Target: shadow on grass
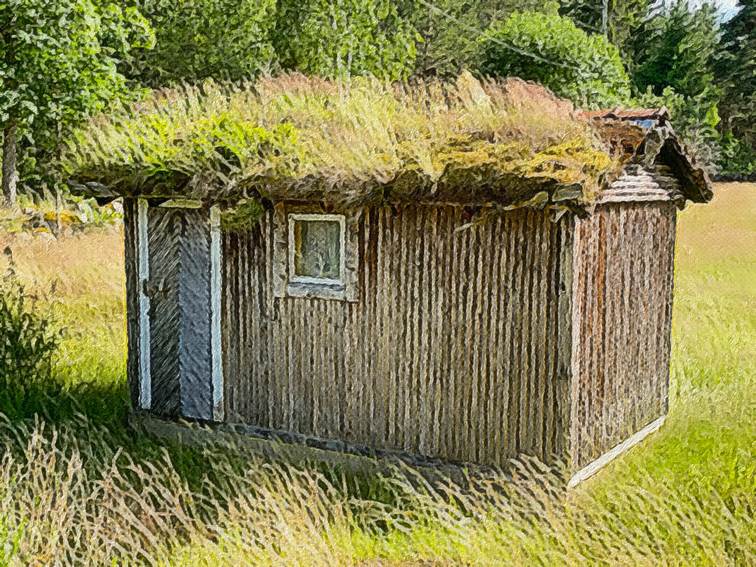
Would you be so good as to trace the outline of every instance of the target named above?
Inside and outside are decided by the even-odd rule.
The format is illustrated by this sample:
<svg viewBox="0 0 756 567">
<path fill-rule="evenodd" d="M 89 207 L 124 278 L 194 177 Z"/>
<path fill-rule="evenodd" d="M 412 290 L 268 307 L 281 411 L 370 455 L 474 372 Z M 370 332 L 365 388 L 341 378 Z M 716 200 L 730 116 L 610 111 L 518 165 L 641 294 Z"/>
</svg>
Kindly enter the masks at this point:
<svg viewBox="0 0 756 567">
<path fill-rule="evenodd" d="M 8 380 L 0 380 L 0 412 L 11 426 L 33 423 L 40 420 L 53 427 L 63 427 L 75 434 L 79 451 L 84 454 L 103 453 L 103 443 L 107 444 L 107 452 L 114 454 L 118 451 L 125 455 L 130 463 L 137 466 L 164 465 L 167 457 L 175 471 L 193 492 L 200 494 L 207 492 L 208 486 L 225 480 L 214 477 L 225 474 L 243 475 L 250 464 L 250 458 L 265 460 L 262 456 L 251 457 L 248 451 L 236 451 L 231 447 L 216 446 L 203 448 L 156 437 L 128 425 L 130 406 L 126 377 L 112 377 L 108 380 L 72 380 L 64 374 L 24 384 L 14 384 Z M 292 468 L 319 474 L 335 486 L 340 486 L 349 497 L 371 500 L 390 505 L 395 504 L 395 492 L 391 488 L 389 479 L 375 474 L 357 472 L 330 462 L 311 461 L 305 463 L 291 464 Z M 213 466 L 220 460 L 226 468 Z M 213 496 L 218 499 L 219 493 L 214 491 Z"/>
<path fill-rule="evenodd" d="M 114 428 L 124 424 L 128 409 L 126 386 L 120 382 L 103 382 L 93 381 L 67 385 L 63 379 L 57 376 L 52 376 L 22 383 L 12 378 L 0 381 L 0 411 L 12 422 L 26 421 L 37 415 L 52 424 L 67 422 L 78 416 L 85 416 L 94 423 Z"/>
<path fill-rule="evenodd" d="M 82 451 L 87 452 L 87 443 L 92 442 L 91 430 L 106 431 L 108 441 L 115 448 L 127 452 L 135 464 L 157 460 L 167 452 L 179 473 L 192 487 L 199 487 L 206 456 L 202 451 L 174 444 L 160 442 L 129 427 L 127 421 L 129 410 L 128 393 L 125 380 L 101 381 L 83 381 L 70 384 L 62 376 L 57 375 L 21 384 L 7 379 L 0 382 L 0 411 L 11 425 L 32 422 L 39 419 L 54 427 L 65 427 L 76 432 Z"/>
</svg>

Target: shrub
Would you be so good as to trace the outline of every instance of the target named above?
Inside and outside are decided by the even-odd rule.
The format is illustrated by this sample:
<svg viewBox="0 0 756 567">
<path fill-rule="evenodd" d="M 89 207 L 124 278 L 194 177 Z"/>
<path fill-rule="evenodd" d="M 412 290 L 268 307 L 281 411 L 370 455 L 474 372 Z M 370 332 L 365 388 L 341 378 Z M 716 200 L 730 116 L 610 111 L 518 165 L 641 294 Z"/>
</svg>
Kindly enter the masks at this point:
<svg viewBox="0 0 756 567">
<path fill-rule="evenodd" d="M 11 267 L 0 279 L 0 385 L 4 396 L 18 397 L 26 387 L 50 376 L 53 362 L 53 358 L 60 341 L 60 332 L 56 327 L 49 313 L 41 308 L 38 296 L 28 294 Z M 11 254 L 10 248 L 6 248 L 6 256 Z"/>
<path fill-rule="evenodd" d="M 720 160 L 718 165 L 719 173 L 724 176 L 748 178 L 756 175 L 756 149 L 744 140 L 736 138 L 732 133 L 728 132 L 722 139 Z"/>
<path fill-rule="evenodd" d="M 619 50 L 603 36 L 587 33 L 577 27 L 570 19 L 559 16 L 554 5 L 545 12 L 515 12 L 502 23 L 494 23 L 480 38 L 480 68 L 484 73 L 502 76 L 518 76 L 524 79 L 537 81 L 553 90 L 556 94 L 568 98 L 578 105 L 585 107 L 617 106 L 626 103 L 630 96 L 630 80 L 623 66 Z"/>
</svg>

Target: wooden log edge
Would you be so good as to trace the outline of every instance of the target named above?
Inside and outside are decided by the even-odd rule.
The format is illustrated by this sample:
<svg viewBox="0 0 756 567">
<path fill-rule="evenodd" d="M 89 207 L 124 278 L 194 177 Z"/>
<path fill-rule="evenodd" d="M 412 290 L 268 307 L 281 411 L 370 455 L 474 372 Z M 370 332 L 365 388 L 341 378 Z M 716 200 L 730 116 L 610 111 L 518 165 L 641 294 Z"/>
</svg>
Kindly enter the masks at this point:
<svg viewBox="0 0 756 567">
<path fill-rule="evenodd" d="M 464 487 L 471 479 L 489 477 L 494 474 L 500 474 L 503 470 L 474 463 L 456 463 L 398 451 L 382 450 L 350 445 L 340 441 L 324 440 L 287 432 L 281 432 L 240 424 L 216 423 L 184 420 L 174 421 L 159 418 L 145 412 L 135 411 L 128 415 L 128 424 L 135 430 L 153 437 L 192 447 L 226 450 L 238 453 L 258 456 L 274 461 L 298 466 L 316 464 L 336 466 L 349 473 L 390 475 L 400 469 L 418 475 L 431 482 L 451 482 Z"/>
<path fill-rule="evenodd" d="M 573 488 L 594 475 L 609 463 L 641 442 L 647 437 L 661 428 L 667 418 L 665 414 L 658 418 L 587 465 L 572 476 L 568 483 L 568 488 Z"/>
</svg>

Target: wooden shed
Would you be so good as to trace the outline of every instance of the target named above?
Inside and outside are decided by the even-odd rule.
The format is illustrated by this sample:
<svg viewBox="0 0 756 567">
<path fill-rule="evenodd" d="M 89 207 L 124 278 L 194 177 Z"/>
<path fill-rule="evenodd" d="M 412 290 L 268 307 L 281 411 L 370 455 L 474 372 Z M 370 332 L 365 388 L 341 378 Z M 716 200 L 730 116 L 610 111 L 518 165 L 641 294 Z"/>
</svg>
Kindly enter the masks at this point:
<svg viewBox="0 0 756 567">
<path fill-rule="evenodd" d="M 689 159 L 673 132 L 663 109 L 570 115 L 596 136 L 590 143 L 610 158 L 602 171 L 578 180 L 560 178 L 564 161 L 541 174 L 497 170 L 498 162 L 466 167 L 464 176 L 449 166 L 433 184 L 405 172 L 371 184 L 370 198 L 343 200 L 333 198 L 339 182 L 326 187 L 313 176 L 299 176 L 296 185 L 278 186 L 273 178 L 258 177 L 254 187 L 207 190 L 208 178 L 197 175 L 123 186 L 93 174 L 83 175 L 82 190 L 103 199 L 124 196 L 129 351 L 128 376 L 134 410 L 162 418 L 243 424 L 247 433 L 362 454 L 387 454 L 498 466 L 523 453 L 551 462 L 566 461 L 577 482 L 661 425 L 667 412 L 676 213 L 687 201 L 706 202 L 712 195 L 707 175 Z M 534 85 L 510 81 L 500 92 L 549 98 L 555 109 L 572 110 Z M 494 99 L 493 85 L 482 83 L 469 92 Z M 234 224 L 234 214 L 253 208 L 252 222 Z"/>
</svg>

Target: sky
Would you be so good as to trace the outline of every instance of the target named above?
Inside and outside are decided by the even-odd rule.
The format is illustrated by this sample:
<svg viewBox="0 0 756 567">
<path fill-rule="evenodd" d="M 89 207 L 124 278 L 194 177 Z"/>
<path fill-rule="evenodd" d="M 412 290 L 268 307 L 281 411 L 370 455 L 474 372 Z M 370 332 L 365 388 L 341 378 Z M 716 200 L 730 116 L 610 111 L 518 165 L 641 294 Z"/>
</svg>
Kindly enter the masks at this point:
<svg viewBox="0 0 756 567">
<path fill-rule="evenodd" d="M 738 5 L 738 0 L 714 0 L 713 4 L 714 3 L 717 7 L 724 18 L 727 19 L 733 16 L 736 12 L 736 8 Z M 697 5 L 701 4 L 704 0 L 694 0 L 690 3 L 693 5 Z"/>
</svg>

